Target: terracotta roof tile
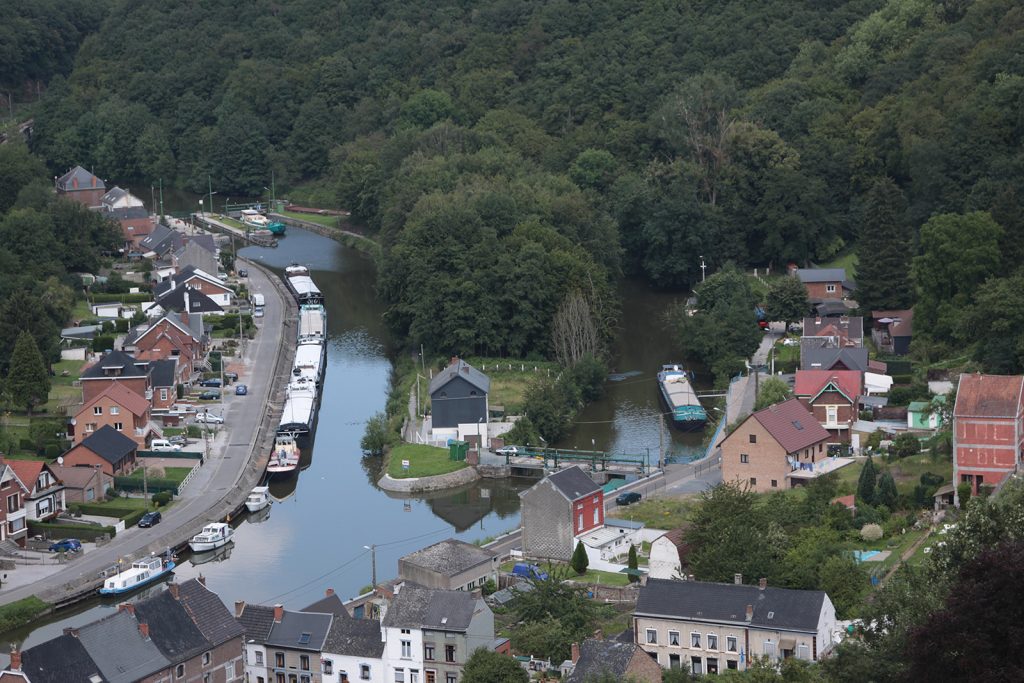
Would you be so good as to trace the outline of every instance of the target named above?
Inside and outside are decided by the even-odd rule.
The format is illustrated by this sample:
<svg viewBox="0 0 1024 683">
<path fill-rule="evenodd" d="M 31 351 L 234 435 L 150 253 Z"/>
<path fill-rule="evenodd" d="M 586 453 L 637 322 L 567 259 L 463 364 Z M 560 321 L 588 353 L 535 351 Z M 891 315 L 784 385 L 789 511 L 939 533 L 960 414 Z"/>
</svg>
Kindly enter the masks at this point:
<svg viewBox="0 0 1024 683">
<path fill-rule="evenodd" d="M 801 403 L 798 399 L 794 398 L 754 413 L 751 417 L 757 420 L 788 453 L 793 453 L 829 438 L 829 433 Z"/>
<path fill-rule="evenodd" d="M 798 370 L 796 374 L 794 394 L 799 397 L 815 398 L 830 382 L 834 382 L 841 392 L 854 401 L 862 392 L 862 376 L 859 371 L 805 370 Z"/>
<path fill-rule="evenodd" d="M 33 489 L 46 463 L 40 461 L 18 460 L 10 460 L 5 462 L 14 472 L 18 478 L 30 492 Z"/>
<path fill-rule="evenodd" d="M 960 378 L 954 412 L 954 417 L 1014 417 L 1021 412 L 1022 392 L 1024 385 L 1024 377 L 1020 376 L 987 375 L 977 374 L 962 374 Z"/>
<path fill-rule="evenodd" d="M 144 415 L 151 405 L 143 396 L 129 389 L 119 382 L 111 382 L 111 384 L 91 401 L 85 404 L 79 409 L 79 413 L 88 410 L 91 406 L 102 398 L 109 398 L 135 415 L 140 416 Z"/>
</svg>

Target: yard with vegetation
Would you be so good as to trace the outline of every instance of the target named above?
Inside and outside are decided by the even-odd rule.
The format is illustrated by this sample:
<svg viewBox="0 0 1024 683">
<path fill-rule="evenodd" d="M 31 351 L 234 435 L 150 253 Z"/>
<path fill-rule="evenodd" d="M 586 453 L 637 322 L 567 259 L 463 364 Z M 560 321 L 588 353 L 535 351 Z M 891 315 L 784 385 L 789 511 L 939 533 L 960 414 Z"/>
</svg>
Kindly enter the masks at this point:
<svg viewBox="0 0 1024 683">
<path fill-rule="evenodd" d="M 192 471 L 193 467 L 149 467 L 146 476 L 151 479 L 159 478 L 173 481 L 179 485 L 188 475 Z M 143 467 L 139 467 L 126 479 L 133 479 L 142 482 L 143 478 Z M 161 469 L 163 473 L 162 476 L 158 476 Z"/>
<path fill-rule="evenodd" d="M 283 210 L 274 213 L 291 218 L 316 224 L 331 228 L 339 228 L 343 217 L 330 215 L 326 215 L 306 213 Z"/>
<path fill-rule="evenodd" d="M 405 444 L 398 445 L 391 449 L 388 455 L 389 460 L 387 471 L 390 476 L 395 479 L 415 478 L 445 474 L 465 468 L 468 464 L 464 461 L 454 461 L 449 459 L 449 453 L 448 449 L 419 444 Z M 410 465 L 408 470 L 403 469 L 402 464 L 403 460 L 409 461 Z"/>
<path fill-rule="evenodd" d="M 555 377 L 562 371 L 558 363 L 495 358 L 475 357 L 466 359 L 469 364 L 483 372 L 490 378 L 491 388 L 488 399 L 491 406 L 502 406 L 507 414 L 521 414 L 526 392 L 531 383 L 538 377 Z"/>
</svg>

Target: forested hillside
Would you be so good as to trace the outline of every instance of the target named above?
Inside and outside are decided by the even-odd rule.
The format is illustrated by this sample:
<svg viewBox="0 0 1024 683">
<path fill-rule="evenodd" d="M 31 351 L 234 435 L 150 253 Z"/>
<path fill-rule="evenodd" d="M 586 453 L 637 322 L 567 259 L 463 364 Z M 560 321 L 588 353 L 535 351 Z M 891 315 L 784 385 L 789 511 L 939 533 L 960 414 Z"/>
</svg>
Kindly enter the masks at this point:
<svg viewBox="0 0 1024 683">
<path fill-rule="evenodd" d="M 881 219 L 868 209 L 886 210 L 901 232 L 898 245 L 861 243 L 867 249 L 927 248 L 917 232 L 933 214 L 987 212 L 998 228 L 998 258 L 956 293 L 968 302 L 987 276 L 1008 274 L 1020 253 L 1024 74 L 1024 10 L 1012 0 L 912 0 L 665 2 L 625 0 L 440 2 L 295 0 L 236 3 L 171 0 L 160 4 L 121 2 L 83 47 L 71 77 L 55 81 L 37 124 L 36 148 L 55 172 L 79 162 L 117 178 L 163 178 L 203 188 L 210 173 L 215 190 L 260 193 L 273 172 L 285 187 L 349 208 L 385 245 L 381 285 L 396 331 L 444 352 L 550 353 L 549 327 L 560 304 L 582 293 L 596 327 L 607 333 L 617 315 L 611 285 L 621 273 L 639 274 L 658 286 L 684 287 L 698 279 L 700 254 L 713 268 L 825 260 L 856 244 L 862 225 Z M 932 298 L 946 295 L 915 278 L 932 344 L 972 343 L 976 330 Z M 867 201 L 868 191 L 886 177 L 896 182 L 885 207 Z"/>
</svg>

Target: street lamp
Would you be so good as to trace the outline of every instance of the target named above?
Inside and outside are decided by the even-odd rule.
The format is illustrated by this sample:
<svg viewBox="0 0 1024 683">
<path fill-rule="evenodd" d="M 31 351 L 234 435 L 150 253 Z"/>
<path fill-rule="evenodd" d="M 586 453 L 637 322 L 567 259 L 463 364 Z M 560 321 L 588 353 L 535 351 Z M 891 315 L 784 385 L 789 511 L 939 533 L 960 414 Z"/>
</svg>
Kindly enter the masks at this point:
<svg viewBox="0 0 1024 683">
<path fill-rule="evenodd" d="M 700 268 L 702 272 L 702 282 L 704 282 L 706 278 L 706 264 L 704 260 L 704 256 L 700 254 L 699 258 L 701 259 Z"/>
</svg>

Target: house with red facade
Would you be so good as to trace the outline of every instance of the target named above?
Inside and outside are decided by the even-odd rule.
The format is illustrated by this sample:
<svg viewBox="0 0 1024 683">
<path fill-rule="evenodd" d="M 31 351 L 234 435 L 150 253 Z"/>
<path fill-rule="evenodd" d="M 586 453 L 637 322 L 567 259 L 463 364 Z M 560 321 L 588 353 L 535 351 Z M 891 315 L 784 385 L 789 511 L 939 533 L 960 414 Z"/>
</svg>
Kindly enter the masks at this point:
<svg viewBox="0 0 1024 683">
<path fill-rule="evenodd" d="M 112 384 L 116 384 L 144 397 L 149 394 L 150 384 L 148 369 L 145 362 L 137 362 L 133 356 L 122 351 L 108 351 L 82 373 L 80 378 L 83 395 L 83 402 L 88 402 L 104 391 Z"/>
<path fill-rule="evenodd" d="M 106 191 L 105 182 L 80 166 L 76 166 L 55 181 L 56 192 L 63 197 L 79 203 L 91 209 L 100 209 L 102 205 L 102 198 Z"/>
<path fill-rule="evenodd" d="M 110 383 L 105 389 L 90 400 L 84 402 L 75 415 L 69 430 L 75 444 L 79 443 L 103 427 L 108 426 L 135 441 L 140 448 L 144 448 L 154 433 L 159 434 L 159 430 L 151 421 L 151 405 L 147 397 L 139 394 L 118 383 Z"/>
<path fill-rule="evenodd" d="M 12 467 L 7 463 L 0 463 L 0 541 L 11 540 L 24 547 L 27 535 L 27 510 L 25 504 L 25 499 L 29 492 L 27 487 L 20 479 Z"/>
<path fill-rule="evenodd" d="M 528 557 L 561 560 L 569 560 L 575 547 L 577 537 L 604 525 L 604 498 L 602 489 L 580 466 L 572 466 L 549 475 L 529 489 L 521 493 L 523 551 Z"/>
<path fill-rule="evenodd" d="M 136 469 L 138 444 L 132 439 L 108 425 L 104 425 L 63 454 L 63 466 L 68 467 L 83 467 L 96 468 L 111 476 L 127 476 Z"/>
<path fill-rule="evenodd" d="M 204 362 L 206 351 L 206 337 L 201 319 L 184 311 L 180 313 L 167 312 L 156 321 L 138 326 L 130 331 L 123 344 L 123 349 L 132 351 L 137 359 L 142 362 L 149 362 L 158 360 L 173 359 L 178 363 L 182 375 L 191 378 L 193 371 Z"/>
<path fill-rule="evenodd" d="M 6 463 L 14 472 L 26 490 L 24 502 L 28 521 L 45 521 L 55 517 L 66 509 L 65 502 L 64 485 L 47 462 L 24 460 L 11 460 Z"/>
<path fill-rule="evenodd" d="M 860 407 L 860 397 L 862 393 L 862 373 L 854 370 L 798 370 L 796 373 L 794 394 L 836 441 L 849 442 L 852 427 L 858 419 Z"/>
<path fill-rule="evenodd" d="M 1024 456 L 1024 376 L 961 374 L 958 386 L 953 418 L 954 483 L 969 483 L 976 494 L 983 485 L 999 485 L 1008 474 L 1018 471 Z"/>
<path fill-rule="evenodd" d="M 845 268 L 809 268 L 805 269 L 797 268 L 791 273 L 802 282 L 807 290 L 808 297 L 811 301 L 838 300 L 846 298 L 853 289 L 853 283 L 848 280 Z"/>
</svg>

